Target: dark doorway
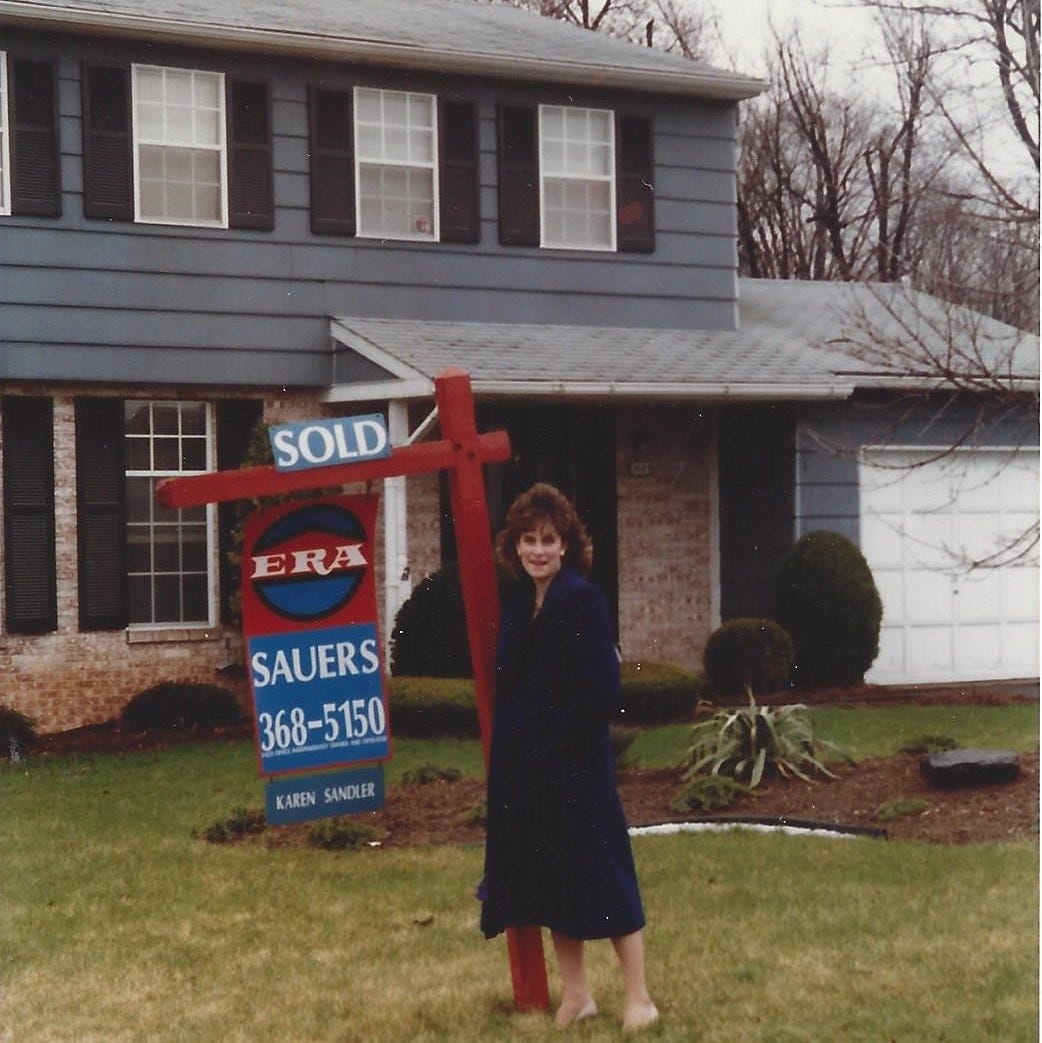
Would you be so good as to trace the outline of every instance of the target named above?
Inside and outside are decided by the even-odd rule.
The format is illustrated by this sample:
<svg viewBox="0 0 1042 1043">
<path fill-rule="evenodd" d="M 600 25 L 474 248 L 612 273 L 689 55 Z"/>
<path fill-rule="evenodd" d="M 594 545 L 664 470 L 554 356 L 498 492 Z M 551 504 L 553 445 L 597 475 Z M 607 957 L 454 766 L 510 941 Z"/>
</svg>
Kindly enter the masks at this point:
<svg viewBox="0 0 1042 1043">
<path fill-rule="evenodd" d="M 795 479 L 795 419 L 787 406 L 747 404 L 721 410 L 718 429 L 721 619 L 769 616 L 773 609 L 775 579 L 779 564 L 792 545 Z"/>
<path fill-rule="evenodd" d="M 485 468 L 490 518 L 493 534 L 501 528 L 506 511 L 517 494 L 539 480 L 553 484 L 573 500 L 594 541 L 594 564 L 591 578 L 603 589 L 613 613 L 617 617 L 617 519 L 615 411 L 607 407 L 500 403 L 478 405 L 478 426 L 480 431 L 507 430 L 511 442 L 512 460 Z M 442 561 L 455 561 L 456 551 L 447 510 L 442 509 Z M 443 505 L 448 503 L 443 491 Z"/>
</svg>

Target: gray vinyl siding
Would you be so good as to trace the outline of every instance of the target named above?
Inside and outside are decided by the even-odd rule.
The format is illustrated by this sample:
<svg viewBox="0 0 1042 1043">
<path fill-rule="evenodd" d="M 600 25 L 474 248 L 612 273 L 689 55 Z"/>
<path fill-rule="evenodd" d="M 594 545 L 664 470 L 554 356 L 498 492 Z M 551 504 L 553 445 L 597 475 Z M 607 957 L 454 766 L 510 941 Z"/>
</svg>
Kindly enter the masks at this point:
<svg viewBox="0 0 1042 1043">
<path fill-rule="evenodd" d="M 58 36 L 32 38 L 11 32 L 2 46 L 19 54 L 59 55 L 63 214 L 59 219 L 0 217 L 0 378 L 312 386 L 328 384 L 333 376 L 328 316 L 347 315 L 417 319 L 720 329 L 733 329 L 736 299 L 734 106 L 726 103 L 532 87 L 331 66 L 249 56 L 201 54 Z M 189 228 L 92 220 L 83 218 L 80 60 L 143 62 L 218 71 L 268 81 L 272 86 L 276 220 L 274 232 Z M 341 87 L 362 84 L 469 98 L 478 102 L 482 231 L 479 245 L 423 244 L 313 235 L 310 230 L 307 113 L 307 84 Z M 496 104 L 499 100 L 608 107 L 654 116 L 656 251 L 649 255 L 510 248 L 497 243 Z"/>
</svg>

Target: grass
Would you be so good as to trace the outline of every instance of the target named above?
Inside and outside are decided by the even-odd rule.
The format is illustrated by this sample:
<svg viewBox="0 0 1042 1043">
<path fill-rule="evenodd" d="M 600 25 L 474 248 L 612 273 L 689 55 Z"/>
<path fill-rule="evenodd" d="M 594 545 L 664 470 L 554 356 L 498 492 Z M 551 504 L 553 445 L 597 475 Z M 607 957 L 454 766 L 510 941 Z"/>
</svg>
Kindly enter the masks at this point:
<svg viewBox="0 0 1042 1043">
<path fill-rule="evenodd" d="M 238 743 L 113 756 L 63 757 L 0 765 L 0 1039 L 6 1043 L 349 1043 L 464 1043 L 471 1040 L 560 1040 L 544 1016 L 513 1014 L 505 945 L 480 939 L 472 890 L 481 872 L 481 848 L 448 846 L 335 853 L 305 848 L 270 850 L 260 845 L 216 846 L 192 839 L 192 832 L 262 798 L 250 744 Z M 1034 843 L 942 847 L 892 842 L 724 834 L 638 838 L 634 843 L 648 914 L 648 975 L 665 1018 L 646 1039 L 740 1043 L 819 1041 L 943 1040 L 947 1043 L 1038 1040 L 1038 857 Z M 388 770 L 389 784 L 418 764 L 433 763 L 480 775 L 477 743 L 402 742 Z M 600 944 L 591 950 L 591 973 L 605 1014 L 572 1034 L 582 1041 L 618 1040 L 619 985 L 609 948 Z M 1015 708 L 983 708 L 970 739 L 1029 726 Z M 914 720 L 913 732 L 953 731 L 954 725 Z M 888 711 L 836 711 L 854 718 Z M 662 755 L 661 735 L 645 738 Z"/>
</svg>

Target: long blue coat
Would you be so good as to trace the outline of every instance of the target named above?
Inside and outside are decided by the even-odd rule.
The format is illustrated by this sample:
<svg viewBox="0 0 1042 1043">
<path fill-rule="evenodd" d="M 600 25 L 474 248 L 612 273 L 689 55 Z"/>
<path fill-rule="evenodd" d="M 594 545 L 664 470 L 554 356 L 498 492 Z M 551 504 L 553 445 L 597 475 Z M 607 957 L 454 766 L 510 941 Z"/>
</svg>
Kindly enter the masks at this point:
<svg viewBox="0 0 1042 1043">
<path fill-rule="evenodd" d="M 644 927 L 644 917 L 625 820 L 615 783 L 608 724 L 620 698 L 619 668 L 608 611 L 601 590 L 566 566 L 553 578 L 538 616 L 533 617 L 534 588 L 528 579 L 503 607 L 497 659 L 497 684 L 489 775 L 485 872 L 481 926 L 486 937 L 493 937 L 509 926 L 542 925 L 576 939 L 620 937 Z"/>
</svg>

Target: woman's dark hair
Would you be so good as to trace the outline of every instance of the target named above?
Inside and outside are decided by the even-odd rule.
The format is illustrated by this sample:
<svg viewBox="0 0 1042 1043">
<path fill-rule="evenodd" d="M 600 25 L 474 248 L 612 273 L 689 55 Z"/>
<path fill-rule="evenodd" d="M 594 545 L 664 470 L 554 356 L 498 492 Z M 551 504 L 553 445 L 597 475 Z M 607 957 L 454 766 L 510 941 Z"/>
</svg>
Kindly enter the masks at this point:
<svg viewBox="0 0 1042 1043">
<path fill-rule="evenodd" d="M 554 486 L 544 483 L 537 483 L 517 497 L 507 511 L 504 527 L 496 536 L 496 548 L 498 556 L 512 576 L 519 578 L 524 574 L 517 553 L 517 544 L 522 534 L 536 529 L 546 523 L 555 530 L 565 545 L 564 561 L 585 576 L 592 566 L 593 554 L 592 540 L 570 501 Z"/>
</svg>

